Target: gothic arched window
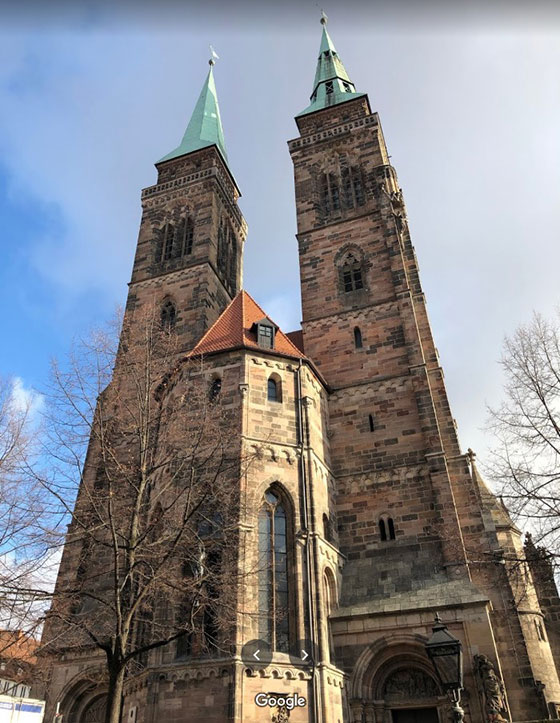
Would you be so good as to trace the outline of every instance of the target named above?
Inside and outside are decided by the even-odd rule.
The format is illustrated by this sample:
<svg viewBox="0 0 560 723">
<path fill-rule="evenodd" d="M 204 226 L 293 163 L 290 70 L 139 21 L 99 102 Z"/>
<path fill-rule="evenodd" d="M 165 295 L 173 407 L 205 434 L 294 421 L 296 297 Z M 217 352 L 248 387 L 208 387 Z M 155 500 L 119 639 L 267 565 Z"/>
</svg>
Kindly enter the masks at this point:
<svg viewBox="0 0 560 723">
<path fill-rule="evenodd" d="M 170 330 L 174 328 L 176 320 L 176 310 L 175 306 L 172 301 L 168 300 L 162 305 L 161 311 L 161 325 L 164 330 Z"/>
<path fill-rule="evenodd" d="M 354 255 L 350 253 L 347 256 L 341 268 L 341 277 L 342 287 L 345 293 L 347 293 L 363 289 L 363 281 L 362 266 L 360 262 L 356 259 Z"/>
<path fill-rule="evenodd" d="M 290 639 L 289 596 L 288 575 L 289 571 L 288 550 L 288 519 L 285 507 L 275 488 L 266 491 L 259 513 L 258 526 L 258 543 L 259 559 L 258 586 L 259 638 L 268 642 L 272 649 L 283 652 L 288 652 Z"/>
</svg>

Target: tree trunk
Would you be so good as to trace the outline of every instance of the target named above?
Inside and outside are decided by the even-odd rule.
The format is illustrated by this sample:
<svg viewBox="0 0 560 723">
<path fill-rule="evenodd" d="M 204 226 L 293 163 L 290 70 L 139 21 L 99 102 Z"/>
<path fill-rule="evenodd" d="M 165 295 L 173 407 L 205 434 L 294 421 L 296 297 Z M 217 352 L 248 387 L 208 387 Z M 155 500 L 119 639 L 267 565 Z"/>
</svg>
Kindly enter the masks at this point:
<svg viewBox="0 0 560 723">
<path fill-rule="evenodd" d="M 117 663 L 109 663 L 109 685 L 107 695 L 107 706 L 105 716 L 105 723 L 120 723 L 123 691 L 125 668 Z"/>
</svg>

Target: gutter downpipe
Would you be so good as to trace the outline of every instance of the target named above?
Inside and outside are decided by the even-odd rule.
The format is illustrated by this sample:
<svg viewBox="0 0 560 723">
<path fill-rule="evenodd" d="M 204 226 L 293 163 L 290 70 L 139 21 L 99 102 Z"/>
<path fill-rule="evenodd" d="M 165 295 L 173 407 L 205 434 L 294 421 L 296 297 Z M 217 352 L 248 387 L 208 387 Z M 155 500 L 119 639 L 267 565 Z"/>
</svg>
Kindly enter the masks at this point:
<svg viewBox="0 0 560 723">
<path fill-rule="evenodd" d="M 303 368 L 301 357 L 296 371 L 297 383 L 297 404 L 299 464 L 304 531 L 305 535 L 306 574 L 307 602 L 310 638 L 313 644 L 312 662 L 313 723 L 321 723 L 322 719 L 320 700 L 321 693 L 317 673 L 316 657 L 319 647 L 315 632 L 316 628 L 315 614 L 312 591 L 312 557 L 310 543 L 309 507 L 308 502 L 308 482 L 306 472 L 306 460 L 305 449 L 308 438 L 307 424 L 304 428 L 303 400 L 302 391 L 302 380 L 301 373 Z"/>
</svg>

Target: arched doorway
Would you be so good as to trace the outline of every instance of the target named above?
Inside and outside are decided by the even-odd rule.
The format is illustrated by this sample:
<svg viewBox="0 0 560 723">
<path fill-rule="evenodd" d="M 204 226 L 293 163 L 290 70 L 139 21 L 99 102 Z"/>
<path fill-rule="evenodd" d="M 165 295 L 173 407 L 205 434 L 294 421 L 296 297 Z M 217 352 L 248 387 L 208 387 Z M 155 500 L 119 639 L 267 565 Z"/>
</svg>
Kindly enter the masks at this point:
<svg viewBox="0 0 560 723">
<path fill-rule="evenodd" d="M 87 704 L 80 717 L 80 723 L 103 723 L 105 716 L 107 698 L 103 694 Z"/>
<path fill-rule="evenodd" d="M 102 669 L 95 667 L 84 671 L 69 682 L 63 691 L 61 697 L 61 711 L 65 723 L 103 723 L 104 719 L 107 699 L 107 690 Z"/>
<path fill-rule="evenodd" d="M 391 723 L 438 723 L 438 699 L 440 695 L 439 688 L 431 676 L 421 669 L 409 666 L 398 668 L 388 675 L 380 690 L 381 699 L 384 703 L 384 718 L 388 719 L 387 711 L 390 715 Z"/>
<path fill-rule="evenodd" d="M 380 639 L 361 653 L 352 675 L 351 690 L 352 723 L 442 723 L 447 720 L 449 703 L 435 679 L 430 662 L 426 655 L 423 640 L 418 636 L 404 633 Z"/>
</svg>

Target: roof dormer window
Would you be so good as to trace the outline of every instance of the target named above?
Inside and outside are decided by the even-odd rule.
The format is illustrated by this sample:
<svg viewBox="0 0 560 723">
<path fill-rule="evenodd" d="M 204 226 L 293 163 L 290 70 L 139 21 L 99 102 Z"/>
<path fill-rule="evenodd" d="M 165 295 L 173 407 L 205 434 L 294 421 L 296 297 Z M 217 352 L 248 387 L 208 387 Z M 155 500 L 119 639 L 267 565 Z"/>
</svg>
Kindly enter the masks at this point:
<svg viewBox="0 0 560 723">
<path fill-rule="evenodd" d="M 251 330 L 256 336 L 256 340 L 259 347 L 266 349 L 274 349 L 274 339 L 277 328 L 266 316 L 259 321 L 256 322 L 252 325 Z"/>
<path fill-rule="evenodd" d="M 260 347 L 271 349 L 274 347 L 274 328 L 272 325 L 260 322 L 257 325 L 257 342 Z"/>
</svg>

